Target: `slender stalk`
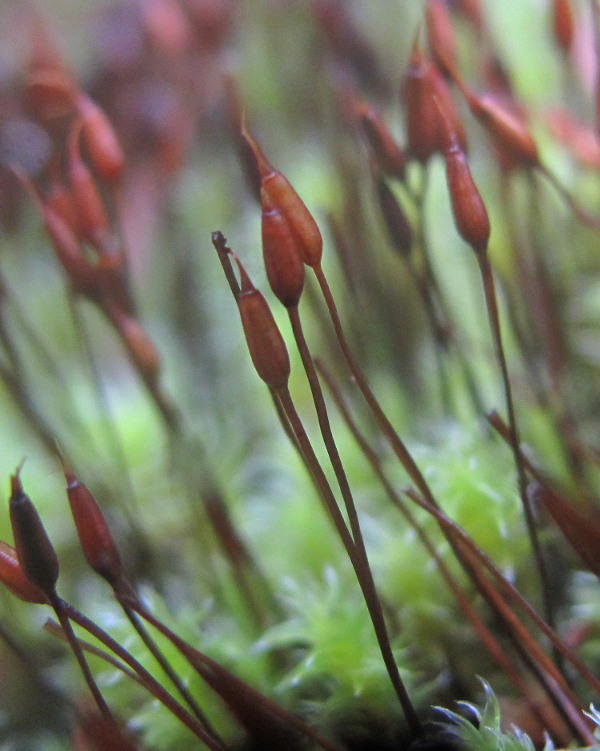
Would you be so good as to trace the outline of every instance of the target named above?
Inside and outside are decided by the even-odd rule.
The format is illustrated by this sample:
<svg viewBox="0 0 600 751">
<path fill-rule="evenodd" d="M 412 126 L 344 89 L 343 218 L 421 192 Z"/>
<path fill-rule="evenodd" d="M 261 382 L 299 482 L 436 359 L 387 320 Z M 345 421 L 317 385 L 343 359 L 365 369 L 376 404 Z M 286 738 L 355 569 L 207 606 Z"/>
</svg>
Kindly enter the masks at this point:
<svg viewBox="0 0 600 751">
<path fill-rule="evenodd" d="M 180 638 L 163 623 L 157 619 L 138 602 L 131 602 L 131 606 L 146 620 L 168 639 L 188 661 L 207 683 L 217 693 L 229 704 L 225 695 L 233 694 L 247 707 L 249 703 L 255 704 L 254 709 L 259 707 L 273 717 L 282 722 L 285 728 L 292 728 L 303 735 L 310 738 L 327 751 L 341 751 L 339 747 L 327 740 L 309 726 L 271 700 L 242 681 L 219 664 Z"/>
<path fill-rule="evenodd" d="M 550 588 L 548 572 L 539 540 L 530 501 L 527 495 L 527 483 L 522 455 L 512 392 L 504 348 L 502 340 L 496 290 L 491 266 L 487 252 L 481 252 L 476 254 L 479 264 L 486 305 L 496 356 L 501 372 L 510 432 L 510 442 L 517 473 L 519 493 L 524 512 L 529 537 L 540 581 L 542 598 L 546 620 L 553 627 L 555 622 L 550 593 Z"/>
<path fill-rule="evenodd" d="M 287 388 L 279 393 L 281 403 L 299 443 L 309 471 L 318 489 L 347 552 L 355 572 L 368 609 L 385 666 L 412 733 L 416 736 L 421 730 L 421 724 L 401 677 L 394 658 L 380 601 L 376 591 L 370 568 L 356 548 L 356 544 L 349 532 L 329 484 L 315 454 Z"/>
<path fill-rule="evenodd" d="M 146 688 L 145 683 L 139 675 L 110 653 L 85 640 L 78 638 L 77 640 L 83 651 L 97 657 L 118 670 L 142 687 Z M 59 623 L 48 617 L 44 625 L 44 630 L 53 636 L 64 642 L 68 643 L 66 635 Z"/>
<path fill-rule="evenodd" d="M 220 549 L 231 568 L 233 581 L 253 620 L 256 627 L 260 630 L 264 629 L 269 619 L 269 614 L 278 612 L 279 605 L 270 585 L 254 556 L 237 530 L 229 514 L 227 501 L 215 475 L 204 443 L 197 437 L 188 442 L 183 435 L 173 439 L 173 451 L 175 456 L 184 460 L 180 464 L 185 481 L 186 498 L 196 525 L 196 534 L 202 539 L 207 540 L 207 528 L 211 531 Z M 218 575 L 215 569 L 213 573 L 215 585 L 218 581 Z M 265 603 L 267 603 L 270 613 L 266 610 Z M 207 518 L 210 526 L 205 525 Z M 200 497 L 201 505 L 197 502 Z"/>
<path fill-rule="evenodd" d="M 92 674 L 86 659 L 75 635 L 69 619 L 68 611 L 64 606 L 64 604 L 55 591 L 49 594 L 50 603 L 56 614 L 67 639 L 70 647 L 78 663 L 82 673 L 99 710 L 104 717 L 114 721 L 112 714 L 97 685 Z"/>
<path fill-rule="evenodd" d="M 428 177 L 428 170 L 423 170 L 423 184 L 420 192 L 410 194 L 415 205 L 417 218 L 416 227 L 416 241 L 422 252 L 423 266 L 421 271 L 413 267 L 413 274 L 417 280 L 420 293 L 427 311 L 431 310 L 429 315 L 436 340 L 441 342 L 447 351 L 451 342 L 476 414 L 484 414 L 484 409 L 482 399 L 477 386 L 470 361 L 465 355 L 461 343 L 454 335 L 454 330 L 446 301 L 435 274 L 431 259 L 431 253 L 425 229 L 424 197 L 427 191 Z"/>
<path fill-rule="evenodd" d="M 481 618 L 469 600 L 461 590 L 457 582 L 418 522 L 390 483 L 376 454 L 358 428 L 342 398 L 336 385 L 321 363 L 317 363 L 318 370 L 324 378 L 347 425 L 391 501 L 415 531 L 423 546 L 435 561 L 440 573 L 475 632 L 492 657 L 506 673 L 515 687 L 523 696 L 532 710 L 546 726 L 550 727 L 554 720 L 532 696 L 530 689 L 503 648 Z M 569 659 L 594 691 L 600 691 L 600 683 L 534 610 L 531 606 L 503 576 L 489 559 L 463 530 L 430 504 L 420 499 L 418 495 L 409 491 L 410 498 L 435 517 L 451 545 L 461 545 L 490 571 L 498 582 L 528 614 L 563 655 Z M 572 694 L 568 711 L 573 714 L 573 698 Z M 550 663 L 555 676 L 561 676 Z M 480 576 L 476 583 L 480 587 Z M 544 657 L 544 666 L 548 662 Z"/>
<path fill-rule="evenodd" d="M 579 221 L 586 226 L 595 232 L 600 234 L 600 219 L 589 214 L 579 203 L 575 197 L 548 167 L 540 163 L 537 167 L 538 171 L 544 176 L 555 189 L 568 206 Z"/>
<path fill-rule="evenodd" d="M 210 734 L 215 738 L 219 737 L 216 731 L 196 701 L 179 676 L 174 670 L 134 610 L 125 603 L 120 602 L 125 614 L 146 646 L 160 666 L 184 699 L 192 712 Z"/>
<path fill-rule="evenodd" d="M 297 346 L 305 369 L 312 395 L 323 440 L 338 482 L 350 524 L 350 528 L 356 548 L 368 567 L 368 563 L 361 528 L 355 504 L 346 474 L 332 432 L 326 404 L 309 348 L 305 338 L 297 306 L 288 309 L 289 316 Z"/>
<path fill-rule="evenodd" d="M 70 291 L 67 295 L 71 316 L 80 347 L 87 361 L 93 387 L 94 394 L 97 400 L 97 408 L 100 419 L 100 423 L 106 435 L 106 441 L 112 449 L 116 463 L 125 482 L 124 494 L 126 494 L 137 512 L 139 512 L 139 506 L 128 467 L 125 449 L 115 422 L 109 397 L 103 383 L 93 349 L 88 330 L 85 325 L 81 312 L 77 308 L 74 294 Z M 136 524 L 135 515 L 128 511 L 130 506 L 123 504 L 125 511 L 128 515 L 131 524 Z M 138 524 L 136 532 L 142 535 Z"/>
<path fill-rule="evenodd" d="M 174 715 L 212 751 L 227 751 L 226 747 L 210 735 L 201 724 L 174 699 L 133 656 L 96 624 L 64 600 L 61 600 L 61 606 L 68 618 L 79 625 L 117 656 L 139 676 L 147 690 Z"/>
<path fill-rule="evenodd" d="M 440 526 L 473 555 L 493 577 L 498 587 L 515 603 L 521 608 L 566 660 L 568 660 L 590 687 L 594 691 L 600 695 L 600 681 L 585 665 L 538 613 L 535 609 L 505 577 L 493 562 L 465 531 L 442 512 L 429 504 L 411 491 L 406 491 L 411 499 L 434 517 Z"/>
<path fill-rule="evenodd" d="M 379 426 L 397 457 L 420 492 L 432 503 L 436 503 L 430 488 L 419 468 L 407 448 L 394 429 L 369 386 L 350 349 L 344 334 L 336 304 L 322 269 L 320 265 L 313 268 L 329 311 L 339 344 L 347 364 L 358 387 L 363 395 Z"/>
</svg>

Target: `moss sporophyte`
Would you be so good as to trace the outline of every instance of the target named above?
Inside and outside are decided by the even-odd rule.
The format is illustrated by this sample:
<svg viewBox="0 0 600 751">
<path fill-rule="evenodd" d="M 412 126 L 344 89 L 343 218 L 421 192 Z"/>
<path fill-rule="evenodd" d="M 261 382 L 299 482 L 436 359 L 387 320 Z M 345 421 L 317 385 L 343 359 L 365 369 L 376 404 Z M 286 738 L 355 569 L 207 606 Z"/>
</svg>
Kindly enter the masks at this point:
<svg viewBox="0 0 600 751">
<path fill-rule="evenodd" d="M 115 1 L 92 9 L 10 4 L 0 8 L 0 40 L 11 63 L 0 70 L 0 453 L 9 501 L 0 528 L 0 748 L 54 751 L 314 751 L 487 750 L 595 747 L 600 697 L 600 447 L 598 443 L 600 243 L 599 1 L 418 0 L 414 2 L 175 0 Z"/>
</svg>

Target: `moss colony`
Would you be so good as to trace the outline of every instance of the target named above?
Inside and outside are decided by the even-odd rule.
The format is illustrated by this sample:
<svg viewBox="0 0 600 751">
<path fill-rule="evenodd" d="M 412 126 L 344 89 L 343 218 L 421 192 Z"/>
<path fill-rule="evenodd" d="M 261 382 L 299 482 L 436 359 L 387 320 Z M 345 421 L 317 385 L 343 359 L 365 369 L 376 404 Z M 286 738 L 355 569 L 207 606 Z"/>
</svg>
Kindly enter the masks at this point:
<svg viewBox="0 0 600 751">
<path fill-rule="evenodd" d="M 1 749 L 192 751 L 491 749 L 588 747 L 595 744 L 600 658 L 599 398 L 600 151 L 597 112 L 599 2 L 423 0 L 360 3 L 341 0 L 117 0 L 107 4 L 56 4 L 55 18 L 29 3 L 2 6 L 0 86 L 0 293 L 1 471 L 9 501 L 0 525 L 0 745 Z"/>
</svg>

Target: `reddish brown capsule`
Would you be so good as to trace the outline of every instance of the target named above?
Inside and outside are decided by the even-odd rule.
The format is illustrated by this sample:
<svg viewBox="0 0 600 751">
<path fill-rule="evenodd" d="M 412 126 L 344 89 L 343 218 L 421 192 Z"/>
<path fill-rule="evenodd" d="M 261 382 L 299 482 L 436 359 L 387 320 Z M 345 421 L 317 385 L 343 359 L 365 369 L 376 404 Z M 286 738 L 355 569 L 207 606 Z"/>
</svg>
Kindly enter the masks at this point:
<svg viewBox="0 0 600 751">
<path fill-rule="evenodd" d="M 304 285 L 304 267 L 298 249 L 296 239 L 289 224 L 280 210 L 272 206 L 265 206 L 262 212 L 262 242 L 263 256 L 267 277 L 272 290 L 283 305 L 287 307 L 294 307 L 298 305 Z"/>
<path fill-rule="evenodd" d="M 102 109 L 85 94 L 80 94 L 77 99 L 77 109 L 83 121 L 83 137 L 93 166 L 99 176 L 107 182 L 116 182 L 122 174 L 124 163 L 124 155 L 113 126 Z"/>
<path fill-rule="evenodd" d="M 446 164 L 447 180 L 455 222 L 460 235 L 477 253 L 483 252 L 487 249 L 490 233 L 490 226 L 489 217 L 482 199 L 472 177 L 464 152 L 457 146 L 444 154 Z"/>
<path fill-rule="evenodd" d="M 42 205 L 41 209 L 45 227 L 53 246 L 56 256 L 63 267 L 74 290 L 92 299 L 96 298 L 98 291 L 98 277 L 96 269 L 87 259 L 73 230 L 59 214 L 48 205 Z"/>
<path fill-rule="evenodd" d="M 406 164 L 406 156 L 403 150 L 396 142 L 379 113 L 370 105 L 362 103 L 357 108 L 357 114 L 358 120 L 379 168 L 384 173 L 400 180 L 404 179 Z"/>
<path fill-rule="evenodd" d="M 71 115 L 74 110 L 74 104 L 76 93 L 76 86 L 69 73 L 64 69 L 45 66 L 33 71 L 29 76 L 25 93 L 28 109 L 38 119 L 44 121 L 52 120 Z"/>
<path fill-rule="evenodd" d="M 578 163 L 585 167 L 596 170 L 600 170 L 600 143 L 594 127 L 578 120 L 566 109 L 555 109 L 545 114 L 545 122 L 551 135 L 559 142 Z"/>
<path fill-rule="evenodd" d="M 71 191 L 77 213 L 78 225 L 83 237 L 92 242 L 103 239 L 109 230 L 109 222 L 105 207 L 99 193 L 95 180 L 87 166 L 82 159 L 79 147 L 79 137 L 81 130 L 80 122 L 72 130 L 69 139 L 69 152 L 68 173 Z"/>
<path fill-rule="evenodd" d="M 566 53 L 570 52 L 573 43 L 574 35 L 574 19 L 572 6 L 570 0 L 553 0 L 552 14 L 553 30 L 555 38 L 560 48 Z"/>
<path fill-rule="evenodd" d="M 76 236 L 80 236 L 80 232 L 77 214 L 77 210 L 71 193 L 55 174 L 51 179 L 44 203 L 54 212 L 60 216 L 63 220 L 72 230 Z"/>
<path fill-rule="evenodd" d="M 88 563 L 93 570 L 114 586 L 121 580 L 122 569 L 120 556 L 101 510 L 92 494 L 86 486 L 79 482 L 72 469 L 63 460 L 63 469 L 67 485 L 67 494 L 72 514 L 77 530 L 82 550 Z"/>
<path fill-rule="evenodd" d="M 263 209 L 273 207 L 279 210 L 288 223 L 295 238 L 299 254 L 303 263 L 312 267 L 319 265 L 321 260 L 323 244 L 320 231 L 312 215 L 300 197 L 284 175 L 272 166 L 243 124 L 242 129 L 242 138 L 247 142 L 255 157 L 261 184 L 261 202 Z"/>
<path fill-rule="evenodd" d="M 447 71 L 449 65 L 456 68 L 456 41 L 447 3 L 443 0 L 429 0 L 426 11 L 426 22 L 429 47 L 433 60 L 442 71 Z"/>
<path fill-rule="evenodd" d="M 404 95 L 406 107 L 406 118 L 408 149 L 410 156 L 424 163 L 434 154 L 442 150 L 443 140 L 443 127 L 441 110 L 450 123 L 462 149 L 466 151 L 466 135 L 455 104 L 446 82 L 435 66 L 427 59 L 415 43 L 412 51 L 404 83 Z"/>
<path fill-rule="evenodd" d="M 376 191 L 379 204 L 390 239 L 395 250 L 402 255 L 406 256 L 410 254 L 412 247 L 413 239 L 411 227 L 404 211 L 398 200 L 393 192 L 387 184 L 383 177 L 376 177 Z"/>
<path fill-rule="evenodd" d="M 445 136 L 444 157 L 446 165 L 447 180 L 454 218 L 457 229 L 462 238 L 470 245 L 477 254 L 486 252 L 490 234 L 490 224 L 487 210 L 473 179 L 466 157 L 448 123 L 445 122 Z"/>
<path fill-rule="evenodd" d="M 485 23 L 480 0 L 456 0 L 455 5 L 456 10 L 464 16 L 479 35 L 483 34 Z"/>
<path fill-rule="evenodd" d="M 11 478 L 11 494 L 9 502 L 10 519 L 14 537 L 18 560 L 27 579 L 49 597 L 53 596 L 59 572 L 58 559 L 38 514 L 30 498 L 24 493 L 19 475 L 20 467 Z"/>
<path fill-rule="evenodd" d="M 269 386 L 276 391 L 287 388 L 290 372 L 290 361 L 285 343 L 265 298 L 253 285 L 236 256 L 236 261 L 240 270 L 241 280 L 241 290 L 237 301 L 246 340 L 250 355 L 255 368 L 261 379 Z"/>
<path fill-rule="evenodd" d="M 142 5 L 141 10 L 146 33 L 158 51 L 167 57 L 176 57 L 188 50 L 193 38 L 193 32 L 187 15 L 180 4 L 172 0 L 149 0 Z"/>
<path fill-rule="evenodd" d="M 471 112 L 479 121 L 500 148 L 506 152 L 516 163 L 523 167 L 532 167 L 539 165 L 539 156 L 536 143 L 523 121 L 515 116 L 492 95 L 486 94 L 478 96 L 462 87 Z"/>
<path fill-rule="evenodd" d="M 0 582 L 14 594 L 25 602 L 45 604 L 49 601 L 45 594 L 26 577 L 19 563 L 16 550 L 4 542 L 0 541 Z"/>
<path fill-rule="evenodd" d="M 98 296 L 98 279 L 95 267 L 88 261 L 72 226 L 49 202 L 43 202 L 31 180 L 21 170 L 15 169 L 15 174 L 32 197 L 40 213 L 57 257 L 64 269 L 73 287 L 76 291 L 93 299 Z"/>
</svg>

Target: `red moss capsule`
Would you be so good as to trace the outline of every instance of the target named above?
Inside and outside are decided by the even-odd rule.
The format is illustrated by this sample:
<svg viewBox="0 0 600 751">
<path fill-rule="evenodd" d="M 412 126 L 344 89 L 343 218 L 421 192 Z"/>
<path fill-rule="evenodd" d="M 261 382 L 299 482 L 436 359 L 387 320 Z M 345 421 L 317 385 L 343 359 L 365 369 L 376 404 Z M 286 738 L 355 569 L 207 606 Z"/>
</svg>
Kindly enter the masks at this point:
<svg viewBox="0 0 600 751">
<path fill-rule="evenodd" d="M 253 285 L 236 256 L 236 261 L 240 270 L 241 280 L 241 290 L 237 300 L 243 328 L 250 355 L 255 368 L 261 379 L 274 390 L 278 391 L 287 388 L 290 372 L 290 361 L 286 346 L 269 307 L 264 297 Z"/>
<path fill-rule="evenodd" d="M 189 47 L 193 39 L 193 33 L 190 22 L 181 5 L 174 0 L 148 0 L 141 6 L 142 18 L 146 33 L 154 45 L 157 51 L 169 58 L 176 57 L 184 53 Z"/>
<path fill-rule="evenodd" d="M 0 541 L 0 582 L 21 600 L 31 603 L 45 604 L 49 601 L 45 594 L 26 577 L 19 563 L 16 550 L 4 542 Z"/>
<path fill-rule="evenodd" d="M 81 130 L 81 123 L 78 123 L 72 130 L 69 137 L 68 152 L 68 174 L 71 191 L 75 205 L 80 232 L 84 238 L 92 242 L 101 241 L 109 231 L 109 221 L 105 207 L 98 190 L 95 180 L 87 166 L 82 159 L 79 147 L 79 138 Z"/>
<path fill-rule="evenodd" d="M 553 0 L 552 13 L 553 32 L 557 43 L 564 53 L 569 53 L 572 47 L 574 36 L 574 19 L 572 6 L 570 0 Z"/>
<path fill-rule="evenodd" d="M 379 204 L 384 220 L 393 248 L 400 254 L 404 256 L 410 255 L 412 249 L 413 239 L 411 227 L 404 211 L 398 200 L 393 192 L 389 187 L 383 177 L 376 177 L 376 192 Z"/>
<path fill-rule="evenodd" d="M 532 167 L 539 165 L 539 155 L 536 143 L 523 121 L 513 114 L 492 95 L 486 94 L 478 96 L 463 87 L 463 91 L 469 107 L 472 113 L 492 137 L 500 149 L 504 150 L 516 163 L 523 167 Z"/>
<path fill-rule="evenodd" d="M 455 104 L 447 84 L 437 69 L 424 55 L 416 43 L 413 48 L 404 82 L 404 96 L 406 108 L 406 119 L 408 150 L 412 157 L 424 163 L 434 154 L 442 150 L 443 130 L 440 109 L 449 121 L 462 149 L 466 151 L 466 135 Z"/>
<path fill-rule="evenodd" d="M 109 582 L 114 587 L 121 579 L 122 573 L 121 558 L 101 510 L 92 494 L 86 486 L 81 483 L 67 463 L 63 461 L 63 469 L 67 485 L 67 493 L 72 515 L 74 520 L 82 549 L 88 563 L 93 570 Z"/>
<path fill-rule="evenodd" d="M 479 35 L 483 34 L 485 27 L 485 22 L 480 0 L 456 0 L 454 7 L 459 12 L 465 17 Z"/>
<path fill-rule="evenodd" d="M 555 109 L 545 114 L 545 122 L 551 135 L 558 141 L 579 164 L 587 168 L 598 170 L 600 166 L 600 143 L 595 128 L 578 120 L 566 109 Z"/>
<path fill-rule="evenodd" d="M 490 224 L 487 209 L 475 184 L 464 152 L 460 147 L 455 135 L 452 131 L 449 123 L 444 119 L 445 132 L 444 137 L 445 141 L 443 152 L 446 165 L 447 180 L 454 218 L 457 229 L 462 238 L 470 245 L 476 253 L 486 253 L 490 232 Z"/>
<path fill-rule="evenodd" d="M 263 209 L 271 207 L 278 209 L 287 221 L 295 238 L 301 260 L 307 265 L 313 267 L 319 265 L 321 261 L 323 244 L 320 231 L 312 215 L 298 194 L 283 174 L 274 168 L 266 158 L 262 151 L 243 125 L 242 130 L 242 137 L 248 144 L 254 155 L 260 177 L 261 189 L 261 202 Z"/>
<path fill-rule="evenodd" d="M 76 207 L 72 194 L 58 178 L 54 177 L 51 181 L 49 187 L 45 200 L 45 205 L 62 219 L 78 238 L 81 236 Z"/>
<path fill-rule="evenodd" d="M 11 494 L 9 502 L 10 519 L 14 537 L 18 560 L 27 579 L 49 597 L 53 596 L 59 572 L 58 559 L 38 514 L 30 498 L 24 492 L 19 475 L 20 467 L 11 478 Z"/>
<path fill-rule="evenodd" d="M 25 96 L 28 111 L 32 113 L 35 118 L 42 121 L 48 121 L 72 115 L 75 107 L 76 86 L 70 74 L 64 69 L 60 69 L 52 66 L 39 68 L 32 71 L 28 78 Z"/>
<path fill-rule="evenodd" d="M 63 268 L 74 290 L 87 297 L 95 299 L 98 293 L 98 277 L 96 269 L 87 259 L 79 242 L 72 229 L 59 214 L 57 214 L 49 205 L 43 205 L 41 209 L 45 227 L 53 246 L 56 256 Z"/>
<path fill-rule="evenodd" d="M 77 99 L 77 109 L 83 121 L 83 138 L 94 168 L 99 176 L 106 181 L 111 183 L 117 181 L 122 174 L 124 163 L 124 155 L 113 126 L 102 109 L 85 94 L 80 94 Z"/>
<path fill-rule="evenodd" d="M 96 299 L 98 295 L 98 279 L 95 267 L 88 261 L 72 226 L 50 202 L 42 200 L 32 182 L 22 171 L 15 169 L 15 173 L 34 201 L 42 217 L 47 232 L 57 257 L 74 289 L 85 296 Z"/>
<path fill-rule="evenodd" d="M 429 0 L 426 11 L 426 20 L 429 48 L 433 59 L 440 70 L 446 71 L 448 65 L 455 67 L 457 60 L 455 35 L 447 4 L 444 0 Z"/>
<path fill-rule="evenodd" d="M 262 242 L 263 256 L 267 277 L 272 290 L 283 305 L 289 308 L 298 305 L 304 285 L 304 267 L 298 250 L 296 238 L 289 224 L 280 210 L 273 206 L 265 206 L 262 212 Z"/>
<path fill-rule="evenodd" d="M 455 222 L 460 235 L 477 253 L 486 251 L 490 234 L 490 225 L 489 218 L 485 205 L 473 180 L 464 152 L 457 146 L 444 154 L 446 164 L 447 180 Z"/>
<path fill-rule="evenodd" d="M 379 113 L 371 106 L 365 103 L 357 105 L 356 112 L 358 121 L 379 168 L 384 173 L 400 180 L 404 179 L 406 164 L 406 156 L 403 150 L 396 142 Z"/>
</svg>

